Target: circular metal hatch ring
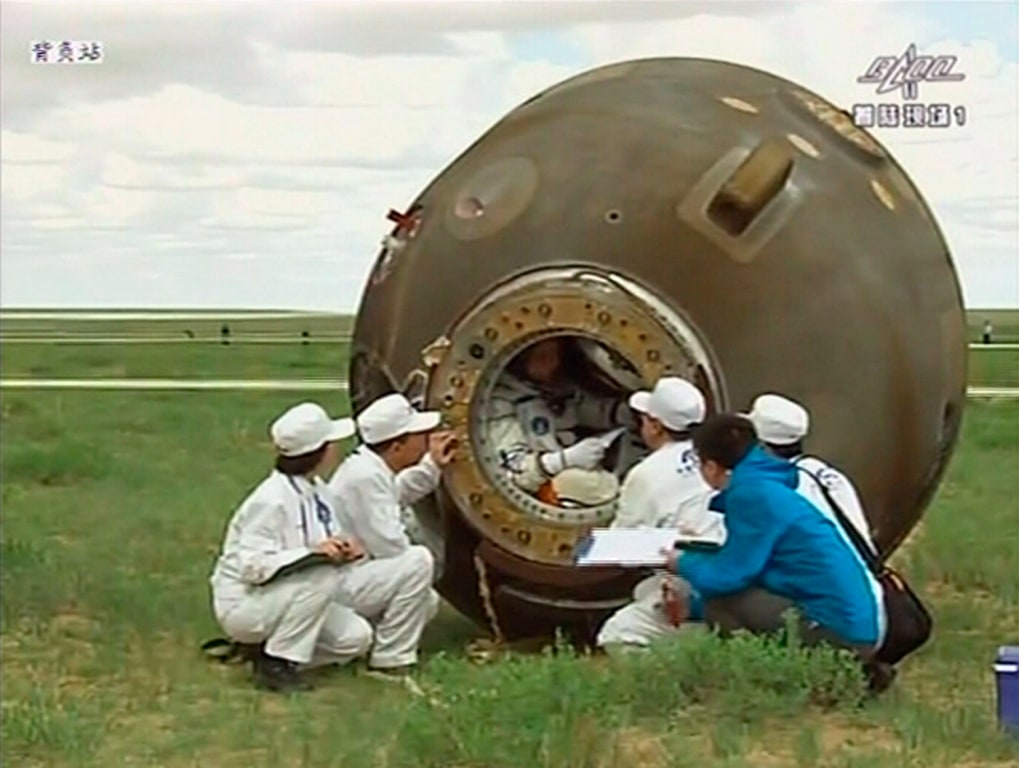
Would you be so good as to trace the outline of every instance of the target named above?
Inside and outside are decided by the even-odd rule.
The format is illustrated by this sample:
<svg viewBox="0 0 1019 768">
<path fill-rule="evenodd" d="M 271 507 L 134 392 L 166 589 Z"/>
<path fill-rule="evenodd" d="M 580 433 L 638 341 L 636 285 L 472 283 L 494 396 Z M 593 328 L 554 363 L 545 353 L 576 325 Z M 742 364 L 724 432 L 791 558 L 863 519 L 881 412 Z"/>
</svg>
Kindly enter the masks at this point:
<svg viewBox="0 0 1019 768">
<path fill-rule="evenodd" d="M 515 488 L 500 475 L 494 455 L 481 429 L 487 398 L 501 370 L 517 351 L 543 337 L 566 334 L 600 341 L 630 362 L 647 385 L 668 374 L 708 383 L 707 399 L 718 405 L 725 401 L 719 376 L 699 332 L 655 296 L 621 278 L 585 269 L 542 270 L 519 277 L 494 291 L 463 317 L 449 335 L 452 346 L 429 378 L 428 407 L 439 409 L 459 440 L 459 453 L 445 475 L 444 488 L 471 527 L 492 543 L 527 560 L 554 565 L 571 565 L 575 546 L 595 524 L 604 523 L 615 513 L 614 504 L 579 512 L 545 504 Z"/>
</svg>

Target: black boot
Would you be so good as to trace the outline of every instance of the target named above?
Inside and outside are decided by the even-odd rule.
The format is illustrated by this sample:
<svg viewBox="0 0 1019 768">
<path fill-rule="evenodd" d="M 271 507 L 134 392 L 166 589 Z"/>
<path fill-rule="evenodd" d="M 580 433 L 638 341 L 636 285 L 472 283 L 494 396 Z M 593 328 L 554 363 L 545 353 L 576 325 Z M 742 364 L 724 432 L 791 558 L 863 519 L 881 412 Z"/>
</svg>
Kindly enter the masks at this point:
<svg viewBox="0 0 1019 768">
<path fill-rule="evenodd" d="M 880 661 L 871 661 L 864 666 L 864 670 L 867 681 L 868 691 L 873 696 L 879 695 L 885 691 L 891 686 L 897 675 L 897 671 L 894 666 Z"/>
<path fill-rule="evenodd" d="M 311 690 L 312 686 L 299 676 L 296 663 L 288 660 L 268 655 L 263 651 L 255 661 L 254 666 L 254 674 L 256 686 L 266 690 L 285 693 L 299 691 Z"/>
</svg>

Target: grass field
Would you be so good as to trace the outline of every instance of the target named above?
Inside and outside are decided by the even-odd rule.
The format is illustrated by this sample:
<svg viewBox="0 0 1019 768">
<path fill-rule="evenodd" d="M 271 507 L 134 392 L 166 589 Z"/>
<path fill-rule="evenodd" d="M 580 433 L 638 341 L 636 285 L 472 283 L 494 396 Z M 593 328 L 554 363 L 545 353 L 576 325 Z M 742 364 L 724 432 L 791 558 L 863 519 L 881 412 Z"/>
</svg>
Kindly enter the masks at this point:
<svg viewBox="0 0 1019 768">
<path fill-rule="evenodd" d="M 15 313 L 0 319 L 0 333 L 13 336 L 71 335 L 92 336 L 114 335 L 141 336 L 151 335 L 187 337 L 189 331 L 196 337 L 220 337 L 221 329 L 226 324 L 231 336 L 260 334 L 287 335 L 299 338 L 302 331 L 308 331 L 312 336 L 349 334 L 353 326 L 353 317 L 346 315 L 297 315 L 290 317 L 260 317 L 260 313 L 237 313 L 248 317 L 223 320 L 210 313 L 209 317 L 192 317 L 181 319 L 169 317 L 172 313 L 167 312 L 168 319 L 151 318 L 76 320 L 72 322 L 63 319 L 20 317 Z M 202 316 L 206 313 L 188 313 Z"/>
<path fill-rule="evenodd" d="M 348 375 L 348 343 L 295 344 L 267 345 L 164 344 L 160 345 L 88 345 L 0 344 L 0 368 L 5 378 L 81 377 L 86 378 L 142 378 L 165 377 L 200 378 L 319 378 L 342 379 Z M 1017 361 L 1014 367 L 1019 371 L 1019 351 L 1003 350 L 993 355 L 1004 355 Z"/>
<path fill-rule="evenodd" d="M 335 338 L 351 331 L 353 318 L 342 316 L 228 321 L 235 343 L 225 344 L 184 340 L 179 344 L 92 344 L 88 343 L 32 344 L 7 343 L 0 345 L 0 365 L 4 378 L 251 378 L 338 379 L 347 375 L 348 344 Z M 130 337 L 183 335 L 185 325 L 200 339 L 219 339 L 220 320 L 192 321 L 139 320 L 107 321 L 5 320 L 1 326 L 4 334 L 74 337 L 78 335 Z M 987 347 L 969 351 L 970 385 L 985 387 L 1019 387 L 1019 349 Z M 983 317 L 989 317 L 995 325 L 996 340 L 1019 342 L 1019 311 L 996 310 L 970 313 L 970 341 L 978 341 Z M 240 344 L 246 335 L 289 337 L 293 344 Z M 301 331 L 308 330 L 312 338 L 306 346 L 301 343 Z"/>
<path fill-rule="evenodd" d="M 230 310 L 230 314 L 251 315 L 242 319 L 220 320 L 213 311 L 186 313 L 209 316 L 177 320 L 171 311 L 150 313 L 153 317 L 146 319 L 115 319 L 77 320 L 71 323 L 61 319 L 49 318 L 35 319 L 28 316 L 29 311 L 5 311 L 5 317 L 0 320 L 0 333 L 13 336 L 50 335 L 56 334 L 97 336 L 110 334 L 123 335 L 164 335 L 185 337 L 188 331 L 199 337 L 219 337 L 223 322 L 229 327 L 232 336 L 259 334 L 290 335 L 297 337 L 306 329 L 313 337 L 349 334 L 353 326 L 353 317 L 349 315 L 295 315 L 291 317 L 258 317 L 261 311 L 241 312 Z M 984 319 L 990 319 L 994 329 L 994 341 L 1019 343 L 1019 310 L 1003 309 L 981 310 L 968 310 L 968 341 L 980 342 Z M 104 314 L 117 314 L 116 312 L 103 310 Z"/>
<path fill-rule="evenodd" d="M 996 309 L 994 310 L 968 310 L 967 315 L 970 341 L 980 341 L 984 320 L 990 320 L 993 330 L 993 341 L 1019 343 L 1019 310 L 1013 309 Z"/>
<path fill-rule="evenodd" d="M 423 682 L 436 701 L 409 699 L 405 693 L 345 670 L 322 672 L 316 692 L 288 699 L 255 692 L 241 669 L 206 662 L 197 651 L 201 641 L 218 634 L 210 612 L 206 581 L 228 517 L 244 493 L 264 475 L 270 460 L 264 425 L 300 393 L 18 392 L 2 396 L 2 655 L 2 764 L 8 766 L 301 766 L 501 768 L 630 768 L 770 766 L 861 768 L 1019 766 L 1019 741 L 998 735 L 994 725 L 993 658 L 998 644 L 1019 644 L 1019 472 L 1019 402 L 969 402 L 959 451 L 924 523 L 897 557 L 936 612 L 935 640 L 905 663 L 894 689 L 878 701 L 859 704 L 859 682 L 832 656 L 798 654 L 759 642 L 721 644 L 706 636 L 692 636 L 639 657 L 600 662 L 571 654 L 523 656 L 478 667 L 464 658 L 464 645 L 482 632 L 447 608 L 426 631 Z M 131 347 L 3 347 L 3 376 L 333 376 L 347 370 L 341 347 Z M 315 393 L 314 397 L 336 412 L 347 409 L 344 394 Z"/>
<path fill-rule="evenodd" d="M 197 378 L 246 378 L 345 379 L 348 373 L 349 347 L 347 343 L 314 343 L 304 346 L 296 343 L 275 345 L 155 344 L 96 345 L 84 344 L 0 344 L 0 370 L 5 378 L 143 378 L 166 377 Z M 974 386 L 1019 387 L 1019 349 L 990 349 L 971 350 L 969 382 Z"/>
</svg>

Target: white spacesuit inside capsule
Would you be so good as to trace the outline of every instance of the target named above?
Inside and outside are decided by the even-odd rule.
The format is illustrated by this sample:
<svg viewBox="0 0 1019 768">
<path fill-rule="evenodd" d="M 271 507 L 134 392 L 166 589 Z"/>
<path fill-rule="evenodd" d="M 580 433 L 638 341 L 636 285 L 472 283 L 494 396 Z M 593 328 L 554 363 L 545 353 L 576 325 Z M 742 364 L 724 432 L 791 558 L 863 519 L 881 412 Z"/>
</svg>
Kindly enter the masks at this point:
<svg viewBox="0 0 1019 768">
<path fill-rule="evenodd" d="M 633 372 L 626 371 L 604 348 L 592 341 L 567 337 L 551 337 L 527 347 L 513 359 L 500 376 L 489 399 L 485 427 L 490 445 L 497 455 L 499 466 L 513 484 L 543 501 L 564 506 L 595 506 L 609 502 L 617 496 L 621 476 L 640 457 L 641 445 L 633 432 L 618 428 L 632 428 L 635 422 L 626 402 L 625 392 L 640 385 Z"/>
</svg>

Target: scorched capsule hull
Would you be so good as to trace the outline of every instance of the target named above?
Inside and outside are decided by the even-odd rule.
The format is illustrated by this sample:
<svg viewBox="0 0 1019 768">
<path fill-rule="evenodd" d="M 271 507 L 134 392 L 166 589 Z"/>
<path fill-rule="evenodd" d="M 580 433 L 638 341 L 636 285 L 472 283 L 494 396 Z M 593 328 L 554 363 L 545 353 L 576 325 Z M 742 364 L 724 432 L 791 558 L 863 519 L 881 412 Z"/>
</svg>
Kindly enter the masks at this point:
<svg viewBox="0 0 1019 768">
<path fill-rule="evenodd" d="M 421 537 L 441 558 L 440 592 L 459 610 L 510 637 L 545 632 L 560 625 L 587 639 L 610 611 L 624 604 L 638 575 L 627 571 L 578 569 L 570 564 L 573 546 L 586 529 L 611 519 L 613 507 L 567 513 L 542 504 L 500 482 L 480 421 L 496 374 L 518 350 L 551 333 L 596 340 L 632 365 L 630 379 L 602 377 L 598 384 L 620 389 L 667 374 L 683 375 L 701 385 L 713 410 L 743 410 L 760 392 L 780 392 L 805 404 L 813 420 L 807 450 L 828 458 L 855 479 L 882 551 L 891 552 L 917 523 L 939 483 L 957 438 L 966 394 L 965 320 L 959 285 L 944 238 L 921 195 L 886 149 L 825 99 L 775 75 L 723 61 L 675 58 L 624 62 L 593 70 L 546 90 L 511 112 L 451 163 L 411 204 L 386 239 L 362 298 L 352 342 L 351 399 L 356 412 L 382 393 L 401 390 L 440 411 L 460 437 L 461 448 L 437 495 L 417 507 Z"/>
</svg>

